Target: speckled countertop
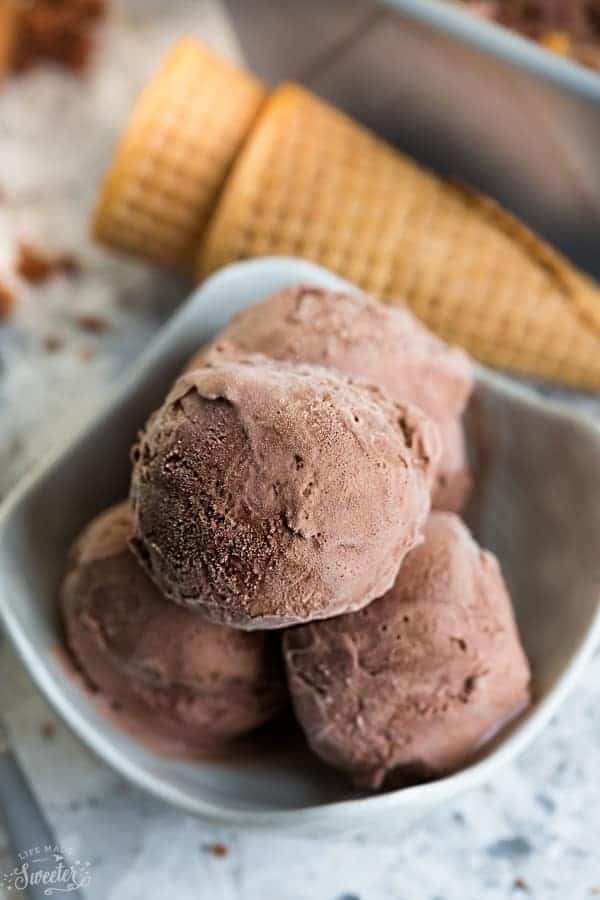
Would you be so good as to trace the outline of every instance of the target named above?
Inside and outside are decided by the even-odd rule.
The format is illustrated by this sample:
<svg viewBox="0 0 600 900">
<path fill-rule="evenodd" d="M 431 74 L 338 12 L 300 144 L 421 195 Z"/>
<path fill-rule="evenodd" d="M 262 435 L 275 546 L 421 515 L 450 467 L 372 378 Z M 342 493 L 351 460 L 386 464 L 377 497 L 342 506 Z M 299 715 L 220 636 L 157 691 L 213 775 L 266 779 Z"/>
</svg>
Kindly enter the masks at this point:
<svg viewBox="0 0 600 900">
<path fill-rule="evenodd" d="M 430 816 L 402 838 L 374 844 L 366 833 L 344 843 L 217 830 L 163 805 L 124 782 L 86 750 L 56 718 L 34 688 L 9 647 L 0 649 L 0 708 L 9 725 L 18 754 L 62 846 L 91 862 L 92 879 L 84 895 L 91 900 L 340 900 L 496 900 L 533 897 L 542 900 L 582 900 L 600 895 L 600 653 L 596 654 L 583 683 L 550 726 L 497 782 Z M 97 183 L 132 98 L 173 37 L 191 28 L 234 57 L 238 52 L 233 34 L 217 3 L 192 4 L 181 0 L 165 5 L 125 1 L 116 4 L 96 66 L 86 81 L 80 83 L 59 73 L 39 72 L 11 85 L 0 96 L 0 276 L 18 295 L 17 313 L 11 325 L 0 326 L 0 495 L 67 428 L 92 413 L 187 288 L 134 262 L 118 260 L 91 244 L 85 231 Z M 28 287 L 13 274 L 16 242 L 26 239 L 48 250 L 75 252 L 83 268 L 78 278 L 57 277 L 41 288 Z M 102 334 L 90 334 L 76 324 L 80 312 L 103 316 L 109 328 Z M 0 874 L 13 864 L 0 829 Z M 600 402 L 580 400 L 584 412 L 600 417 Z M 59 337 L 60 351 L 49 354 L 43 347 L 47 336 Z"/>
<path fill-rule="evenodd" d="M 600 780 L 598 776 L 600 756 L 600 655 L 596 654 L 586 680 L 560 714 L 515 765 L 506 768 L 497 782 L 428 817 L 404 837 L 387 845 L 370 843 L 368 833 L 344 843 L 219 830 L 178 812 L 129 786 L 88 752 L 50 712 L 11 653 L 5 649 L 0 660 L 0 706 L 6 711 L 19 755 L 62 845 L 91 861 L 92 880 L 84 896 L 90 900 L 353 900 L 501 900 L 512 898 L 544 900 L 584 900 L 600 896 Z M 13 864 L 0 843 L 0 871 Z M 227 855 L 215 855 L 215 844 L 227 848 Z"/>
</svg>

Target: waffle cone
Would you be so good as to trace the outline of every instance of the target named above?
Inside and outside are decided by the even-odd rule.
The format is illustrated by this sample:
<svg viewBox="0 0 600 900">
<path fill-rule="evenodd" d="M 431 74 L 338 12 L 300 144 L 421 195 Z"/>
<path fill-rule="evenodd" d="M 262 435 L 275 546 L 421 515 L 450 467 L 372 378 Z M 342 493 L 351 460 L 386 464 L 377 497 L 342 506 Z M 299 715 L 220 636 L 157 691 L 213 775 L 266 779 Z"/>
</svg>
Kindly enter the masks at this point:
<svg viewBox="0 0 600 900">
<path fill-rule="evenodd" d="M 177 44 L 141 95 L 131 115 L 127 130 L 105 181 L 95 216 L 94 232 L 99 239 L 115 248 L 139 254 L 164 265 L 185 269 L 192 267 L 194 249 L 207 222 L 230 166 L 254 120 L 264 97 L 263 88 L 257 80 L 215 56 L 196 40 L 186 38 Z"/>
<path fill-rule="evenodd" d="M 199 252 L 197 272 L 202 277 L 230 261 L 267 254 L 291 254 L 316 261 L 392 304 L 397 297 L 406 302 L 427 325 L 447 340 L 464 345 L 473 355 L 490 364 L 539 377 L 560 380 L 583 388 L 600 388 L 600 288 L 493 201 L 429 173 L 335 109 L 296 85 L 283 85 L 269 99 L 232 170 Z"/>
</svg>

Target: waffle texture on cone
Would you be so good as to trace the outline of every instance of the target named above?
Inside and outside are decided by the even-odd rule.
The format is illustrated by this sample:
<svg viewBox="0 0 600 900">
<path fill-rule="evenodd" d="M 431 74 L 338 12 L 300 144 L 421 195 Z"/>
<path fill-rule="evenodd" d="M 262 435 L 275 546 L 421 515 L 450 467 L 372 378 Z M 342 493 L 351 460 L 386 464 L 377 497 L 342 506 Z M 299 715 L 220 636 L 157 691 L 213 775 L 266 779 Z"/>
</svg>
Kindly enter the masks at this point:
<svg viewBox="0 0 600 900">
<path fill-rule="evenodd" d="M 600 388 L 600 288 L 492 200 L 431 174 L 343 114 L 302 88 L 291 84 L 280 87 L 267 102 L 232 170 L 199 251 L 197 270 L 200 278 L 232 261 L 268 254 L 289 254 L 316 261 L 390 303 L 401 297 L 426 324 L 449 342 L 461 344 L 478 358 L 493 365 L 586 388 Z"/>
<path fill-rule="evenodd" d="M 105 181 L 96 213 L 94 232 L 99 239 L 115 248 L 138 254 L 164 265 L 185 269 L 191 268 L 199 237 L 206 226 L 227 173 L 263 102 L 264 90 L 257 80 L 214 55 L 194 39 L 184 39 L 175 46 L 158 72 L 142 93 L 131 115 L 126 132 Z"/>
</svg>

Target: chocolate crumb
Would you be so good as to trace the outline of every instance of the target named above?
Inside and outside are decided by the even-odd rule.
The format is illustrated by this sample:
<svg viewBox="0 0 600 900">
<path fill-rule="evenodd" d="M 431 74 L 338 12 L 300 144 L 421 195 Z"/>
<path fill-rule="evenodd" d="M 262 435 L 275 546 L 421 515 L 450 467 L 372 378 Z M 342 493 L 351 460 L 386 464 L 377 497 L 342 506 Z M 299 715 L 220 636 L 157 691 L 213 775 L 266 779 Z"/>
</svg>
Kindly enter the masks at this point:
<svg viewBox="0 0 600 900">
<path fill-rule="evenodd" d="M 50 721 L 46 721 L 41 725 L 40 730 L 42 736 L 47 739 L 50 739 L 54 737 L 56 733 L 56 725 Z"/>
<path fill-rule="evenodd" d="M 47 353 L 56 353 L 63 349 L 64 344 L 64 340 L 60 337 L 56 335 L 47 335 L 43 340 L 42 344 Z"/>
<path fill-rule="evenodd" d="M 71 253 L 64 253 L 56 257 L 55 264 L 57 271 L 70 277 L 75 277 L 81 273 L 81 265 L 78 259 Z"/>
<path fill-rule="evenodd" d="M 11 58 L 11 68 L 16 72 L 27 70 L 40 63 L 47 61 L 57 63 L 77 73 L 83 72 L 87 67 L 93 47 L 93 32 L 99 21 L 106 15 L 108 0 L 35 0 L 34 3 L 22 4 L 18 9 Z"/>
<path fill-rule="evenodd" d="M 111 326 L 109 321 L 100 315 L 89 313 L 83 313 L 76 316 L 75 320 L 77 325 L 81 330 L 91 334 L 100 335 L 105 333 L 110 330 Z"/>
<path fill-rule="evenodd" d="M 67 253 L 59 254 L 52 256 L 46 254 L 27 242 L 20 242 L 16 267 L 18 274 L 29 283 L 36 285 L 42 284 L 54 275 L 61 274 L 72 276 L 79 273 L 80 266 L 74 255 Z"/>
<path fill-rule="evenodd" d="M 221 843 L 215 843 L 209 844 L 204 847 L 205 851 L 211 854 L 215 857 L 220 858 L 226 857 L 228 855 L 229 851 L 228 847 Z"/>
<path fill-rule="evenodd" d="M 4 285 L 0 281 L 0 320 L 8 318 L 12 315 L 16 302 L 15 294 Z"/>
<path fill-rule="evenodd" d="M 52 267 L 49 258 L 29 244 L 22 242 L 19 246 L 19 254 L 17 262 L 17 273 L 28 282 L 34 284 L 40 284 L 46 281 L 50 276 L 52 272 Z"/>
</svg>

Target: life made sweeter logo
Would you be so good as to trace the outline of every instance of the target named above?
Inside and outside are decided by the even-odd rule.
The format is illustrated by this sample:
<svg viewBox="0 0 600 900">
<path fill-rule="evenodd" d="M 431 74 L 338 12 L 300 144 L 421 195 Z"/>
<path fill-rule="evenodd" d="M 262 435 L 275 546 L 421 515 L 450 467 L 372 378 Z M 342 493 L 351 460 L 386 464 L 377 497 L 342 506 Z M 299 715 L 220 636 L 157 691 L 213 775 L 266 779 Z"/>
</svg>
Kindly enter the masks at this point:
<svg viewBox="0 0 600 900">
<path fill-rule="evenodd" d="M 33 886 L 43 889 L 43 895 L 50 896 L 69 892 L 88 886 L 92 879 L 91 862 L 73 858 L 72 852 L 57 845 L 46 845 L 42 847 L 33 847 L 17 853 L 17 865 L 9 872 L 4 873 L 2 877 L 2 886 L 6 892 L 22 892 Z"/>
</svg>

